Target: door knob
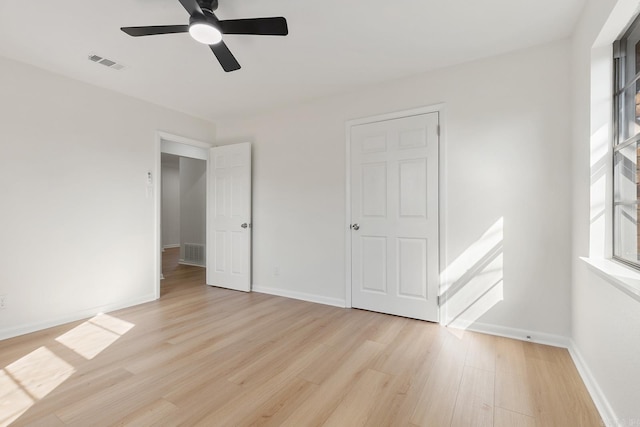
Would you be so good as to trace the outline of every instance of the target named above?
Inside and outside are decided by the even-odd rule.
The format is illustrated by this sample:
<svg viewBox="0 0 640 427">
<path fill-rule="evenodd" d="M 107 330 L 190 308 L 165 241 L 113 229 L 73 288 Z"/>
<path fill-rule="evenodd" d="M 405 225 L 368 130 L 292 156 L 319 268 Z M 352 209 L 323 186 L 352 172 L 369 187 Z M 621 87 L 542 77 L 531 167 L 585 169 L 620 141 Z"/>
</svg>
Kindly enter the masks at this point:
<svg viewBox="0 0 640 427">
<path fill-rule="evenodd" d="M 241 227 L 244 229 L 248 228 L 248 224 L 247 223 L 243 223 L 242 225 L 241 223 Z"/>
<path fill-rule="evenodd" d="M 356 231 L 359 230 L 360 227 L 359 224 L 355 223 L 356 224 L 352 224 L 351 227 L 352 229 Z"/>
</svg>

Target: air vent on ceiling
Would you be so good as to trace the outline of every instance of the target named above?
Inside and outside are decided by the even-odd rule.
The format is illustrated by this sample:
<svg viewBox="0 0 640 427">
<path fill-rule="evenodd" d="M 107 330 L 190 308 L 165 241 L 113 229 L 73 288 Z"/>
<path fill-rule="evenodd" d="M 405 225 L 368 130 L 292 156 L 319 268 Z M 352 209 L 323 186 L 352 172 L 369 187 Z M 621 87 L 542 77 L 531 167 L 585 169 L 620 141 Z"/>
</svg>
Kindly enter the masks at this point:
<svg viewBox="0 0 640 427">
<path fill-rule="evenodd" d="M 91 54 L 87 56 L 89 60 L 103 65 L 112 69 L 119 70 L 123 69 L 124 67 L 125 66 L 113 60 L 102 57 L 98 55 L 92 54 Z"/>
</svg>

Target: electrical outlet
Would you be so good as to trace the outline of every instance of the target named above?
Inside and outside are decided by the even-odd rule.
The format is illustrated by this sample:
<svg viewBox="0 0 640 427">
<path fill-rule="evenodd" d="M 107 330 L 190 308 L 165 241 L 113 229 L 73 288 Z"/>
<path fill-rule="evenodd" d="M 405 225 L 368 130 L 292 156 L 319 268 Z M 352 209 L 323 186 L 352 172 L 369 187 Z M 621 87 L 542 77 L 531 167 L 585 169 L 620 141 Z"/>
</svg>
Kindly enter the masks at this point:
<svg viewBox="0 0 640 427">
<path fill-rule="evenodd" d="M 0 309 L 5 309 L 6 307 L 6 295 L 0 295 Z"/>
<path fill-rule="evenodd" d="M 277 265 L 275 268 L 274 266 L 274 271 L 273 275 L 276 277 L 278 277 L 280 273 L 279 268 Z"/>
</svg>

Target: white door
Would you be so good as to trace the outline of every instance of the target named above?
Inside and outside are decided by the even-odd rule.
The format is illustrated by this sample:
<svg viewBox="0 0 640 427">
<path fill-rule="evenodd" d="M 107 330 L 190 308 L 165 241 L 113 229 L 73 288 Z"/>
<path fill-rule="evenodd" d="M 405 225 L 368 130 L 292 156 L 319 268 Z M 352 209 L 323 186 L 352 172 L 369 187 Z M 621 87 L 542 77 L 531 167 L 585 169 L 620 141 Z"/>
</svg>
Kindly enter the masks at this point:
<svg viewBox="0 0 640 427">
<path fill-rule="evenodd" d="M 438 253 L 438 112 L 354 126 L 351 129 L 351 193 L 352 307 L 431 321 L 438 321 L 439 258 Z"/>
<path fill-rule="evenodd" d="M 207 207 L 207 274 L 206 281 L 208 285 L 249 292 L 251 275 L 251 143 L 244 143 L 212 148 L 209 159 L 209 169 Z"/>
</svg>

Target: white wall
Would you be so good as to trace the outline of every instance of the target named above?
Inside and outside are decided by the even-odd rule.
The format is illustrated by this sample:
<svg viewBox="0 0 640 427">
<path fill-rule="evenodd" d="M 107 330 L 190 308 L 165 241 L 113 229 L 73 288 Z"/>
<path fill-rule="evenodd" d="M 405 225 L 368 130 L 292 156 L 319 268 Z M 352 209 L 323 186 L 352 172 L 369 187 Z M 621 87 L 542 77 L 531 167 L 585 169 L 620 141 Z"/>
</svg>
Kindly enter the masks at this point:
<svg viewBox="0 0 640 427">
<path fill-rule="evenodd" d="M 583 371 L 607 425 L 629 426 L 640 424 L 640 303 L 598 276 L 579 257 L 606 257 L 611 255 L 611 212 L 609 208 L 611 196 L 611 44 L 638 8 L 638 0 L 589 0 L 577 28 L 573 42 L 573 127 L 573 222 L 572 349 L 581 361 Z"/>
<path fill-rule="evenodd" d="M 179 162 L 180 208 L 180 228 L 181 250 L 181 259 L 184 259 L 184 247 L 185 243 L 198 244 L 205 244 L 206 236 L 206 161 L 198 159 L 180 157 Z"/>
<path fill-rule="evenodd" d="M 180 245 L 180 185 L 179 162 L 171 163 L 162 162 L 162 212 L 161 216 L 162 232 L 163 247 L 175 247 Z"/>
<path fill-rule="evenodd" d="M 216 129 L 210 123 L 9 60 L 0 58 L 0 192 L 3 202 L 0 211 L 0 261 L 0 294 L 7 295 L 7 308 L 0 311 L 0 338 L 6 337 L 110 309 L 153 299 L 156 288 L 155 278 L 159 269 L 156 262 L 156 196 L 147 197 L 147 172 L 151 170 L 156 178 L 160 178 L 159 161 L 156 156 L 155 131 L 159 129 L 202 140 L 211 140 Z"/>
<path fill-rule="evenodd" d="M 502 300 L 482 300 L 456 320 L 465 320 L 473 328 L 518 335 L 530 334 L 538 339 L 561 340 L 570 333 L 570 154 L 570 43 L 560 42 L 478 62 L 470 63 L 372 87 L 365 90 L 273 112 L 248 119 L 219 121 L 217 125 L 217 143 L 254 141 L 253 200 L 253 288 L 333 302 L 345 301 L 345 124 L 346 120 L 445 102 L 446 106 L 444 149 L 442 192 L 446 199 L 441 211 L 446 228 L 443 240 L 442 270 L 455 268 L 455 275 L 473 268 L 479 254 L 472 251 L 483 246 L 476 244 L 487 231 L 498 226 L 504 249 L 497 260 Z M 462 291 L 471 294 L 485 284 L 483 270 L 474 274 Z"/>
</svg>

